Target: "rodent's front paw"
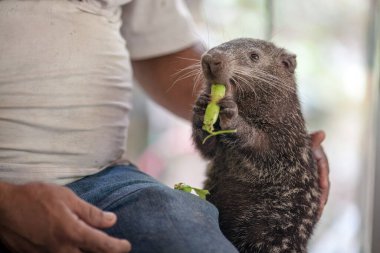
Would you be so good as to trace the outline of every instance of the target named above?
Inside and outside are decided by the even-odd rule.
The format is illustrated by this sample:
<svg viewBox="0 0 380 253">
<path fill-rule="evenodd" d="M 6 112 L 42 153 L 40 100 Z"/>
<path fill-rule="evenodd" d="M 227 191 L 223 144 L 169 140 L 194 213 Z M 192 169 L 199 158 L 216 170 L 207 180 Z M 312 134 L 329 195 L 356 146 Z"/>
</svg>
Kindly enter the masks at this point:
<svg viewBox="0 0 380 253">
<path fill-rule="evenodd" d="M 193 109 L 194 119 L 193 117 L 194 122 L 198 127 L 202 127 L 203 121 L 204 116 L 206 108 L 209 103 L 211 99 L 210 95 L 206 93 L 202 93 L 198 98 Z"/>
<path fill-rule="evenodd" d="M 219 122 L 220 128 L 223 130 L 229 130 L 236 129 L 236 119 L 238 115 L 238 109 L 237 105 L 231 96 L 227 96 L 222 99 L 218 103 L 220 107 Z"/>
<path fill-rule="evenodd" d="M 210 95 L 206 93 L 204 93 L 200 95 L 196 101 L 195 105 L 193 109 L 193 112 L 196 114 L 200 114 L 200 113 L 204 115 L 205 110 L 211 99 Z"/>
</svg>

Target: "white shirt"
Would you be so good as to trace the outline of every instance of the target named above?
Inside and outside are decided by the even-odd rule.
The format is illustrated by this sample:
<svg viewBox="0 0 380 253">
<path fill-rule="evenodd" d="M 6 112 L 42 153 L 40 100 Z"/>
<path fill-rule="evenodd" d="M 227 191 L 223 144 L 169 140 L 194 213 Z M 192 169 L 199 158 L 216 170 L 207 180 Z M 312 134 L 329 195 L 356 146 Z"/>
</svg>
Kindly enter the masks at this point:
<svg viewBox="0 0 380 253">
<path fill-rule="evenodd" d="M 192 20 L 183 2 L 179 0 L 90 0 L 84 1 L 70 0 L 5 0 L 0 3 L 0 180 L 18 183 L 33 181 L 43 181 L 63 184 L 97 172 L 116 161 L 127 157 L 125 146 L 129 121 L 128 117 L 131 105 L 132 74 L 130 59 L 142 59 L 166 54 L 186 48 L 196 41 Z"/>
</svg>

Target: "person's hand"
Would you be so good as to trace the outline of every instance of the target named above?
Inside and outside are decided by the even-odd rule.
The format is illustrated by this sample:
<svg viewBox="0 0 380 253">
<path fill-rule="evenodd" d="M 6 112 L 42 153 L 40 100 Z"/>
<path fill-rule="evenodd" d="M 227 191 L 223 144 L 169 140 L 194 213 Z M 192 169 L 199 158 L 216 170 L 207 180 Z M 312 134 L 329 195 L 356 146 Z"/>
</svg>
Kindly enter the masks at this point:
<svg viewBox="0 0 380 253">
<path fill-rule="evenodd" d="M 318 131 L 311 134 L 311 142 L 314 159 L 316 160 L 318 169 L 319 177 L 319 184 L 321 191 L 320 203 L 319 212 L 319 217 L 321 217 L 325 205 L 326 205 L 328 198 L 330 186 L 329 175 L 329 166 L 326 154 L 325 153 L 321 144 L 325 138 L 325 133 L 322 131 Z"/>
<path fill-rule="evenodd" d="M 116 221 L 116 214 L 105 212 L 89 204 L 78 197 L 70 190 L 65 187 L 47 184 L 37 183 L 32 183 L 18 186 L 10 184 L 1 183 L 0 196 L 0 241 L 9 248 L 11 252 L 24 253 L 39 253 L 43 252 L 50 253 L 78 253 L 82 252 L 105 253 L 122 253 L 130 251 L 132 245 L 127 241 L 111 237 L 97 229 L 111 227 Z"/>
</svg>

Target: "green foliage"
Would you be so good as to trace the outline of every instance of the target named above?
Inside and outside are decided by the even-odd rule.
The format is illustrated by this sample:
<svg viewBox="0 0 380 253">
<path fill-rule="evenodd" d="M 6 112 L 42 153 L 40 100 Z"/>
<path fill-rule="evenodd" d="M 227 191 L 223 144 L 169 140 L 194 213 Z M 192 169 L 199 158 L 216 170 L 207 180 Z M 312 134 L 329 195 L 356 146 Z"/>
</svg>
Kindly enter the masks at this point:
<svg viewBox="0 0 380 253">
<path fill-rule="evenodd" d="M 192 193 L 192 191 L 202 199 L 204 199 L 205 200 L 207 195 L 210 194 L 208 190 L 206 190 L 198 188 L 192 187 L 183 183 L 177 183 L 179 184 L 175 184 L 174 189 L 179 190 L 190 193 Z"/>
</svg>

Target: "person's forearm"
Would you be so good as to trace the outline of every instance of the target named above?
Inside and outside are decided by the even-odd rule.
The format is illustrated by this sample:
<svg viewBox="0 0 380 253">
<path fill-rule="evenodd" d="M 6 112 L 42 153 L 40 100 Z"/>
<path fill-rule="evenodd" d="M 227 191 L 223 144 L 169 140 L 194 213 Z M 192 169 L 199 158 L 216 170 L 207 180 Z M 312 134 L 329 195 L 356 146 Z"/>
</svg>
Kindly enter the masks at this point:
<svg viewBox="0 0 380 253">
<path fill-rule="evenodd" d="M 3 214 L 5 205 L 7 200 L 6 194 L 7 194 L 9 187 L 10 189 L 11 184 L 3 182 L 0 182 L 0 224 L 1 226 Z"/>
<path fill-rule="evenodd" d="M 186 119 L 190 119 L 193 105 L 197 94 L 197 90 L 194 91 L 194 76 L 181 79 L 181 74 L 186 74 L 186 71 L 178 75 L 175 75 L 178 71 L 196 63 L 199 63 L 201 56 L 205 50 L 203 46 L 199 43 L 181 51 L 168 55 L 145 60 L 133 61 L 134 74 L 140 84 L 148 94 L 152 98 L 159 104 L 166 108 L 175 114 Z M 199 90 L 200 85 L 196 86 Z"/>
</svg>

